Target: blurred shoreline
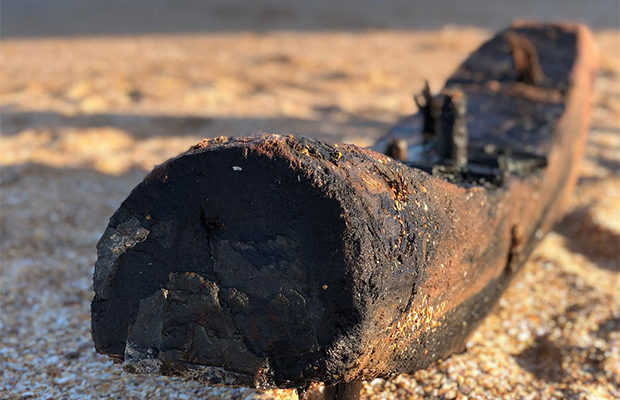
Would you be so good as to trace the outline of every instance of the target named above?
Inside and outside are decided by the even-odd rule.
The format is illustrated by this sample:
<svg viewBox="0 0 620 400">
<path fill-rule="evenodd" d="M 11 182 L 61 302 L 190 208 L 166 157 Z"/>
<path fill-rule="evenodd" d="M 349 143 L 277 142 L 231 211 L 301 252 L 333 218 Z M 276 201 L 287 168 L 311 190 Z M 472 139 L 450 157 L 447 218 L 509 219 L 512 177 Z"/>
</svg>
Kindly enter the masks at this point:
<svg viewBox="0 0 620 400">
<path fill-rule="evenodd" d="M 25 37 L 56 37 L 94 35 L 178 34 L 183 33 L 252 31 L 257 32 L 286 30 L 307 31 L 388 30 L 420 30 L 436 29 L 446 26 L 475 27 L 497 30 L 517 19 L 529 19 L 543 21 L 579 21 L 594 29 L 618 29 L 620 25 L 620 0 L 566 0 L 540 1 L 536 0 L 508 1 L 478 0 L 465 2 L 452 0 L 422 0 L 418 1 L 388 0 L 293 1 L 275 0 L 256 2 L 244 0 L 214 1 L 184 0 L 175 1 L 165 0 L 89 0 L 2 0 L 0 7 L 0 35 L 3 39 Z"/>
</svg>

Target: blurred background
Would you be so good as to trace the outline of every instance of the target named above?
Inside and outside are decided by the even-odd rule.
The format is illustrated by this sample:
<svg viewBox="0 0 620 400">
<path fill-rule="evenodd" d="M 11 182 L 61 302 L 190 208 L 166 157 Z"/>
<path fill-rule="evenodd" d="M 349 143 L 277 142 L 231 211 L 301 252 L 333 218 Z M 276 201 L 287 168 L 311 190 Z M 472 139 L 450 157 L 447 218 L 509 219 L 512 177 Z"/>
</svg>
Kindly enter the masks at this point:
<svg viewBox="0 0 620 400">
<path fill-rule="evenodd" d="M 321 30 L 417 29 L 436 29 L 446 25 L 472 26 L 497 30 L 504 27 L 516 17 L 548 21 L 572 20 L 582 22 L 597 28 L 617 28 L 620 10 L 618 0 L 522 0 L 517 2 L 505 0 L 477 0 L 468 2 L 452 0 L 382 0 L 295 1 L 275 0 L 261 1 L 233 0 L 226 1 L 174 0 L 85 0 L 4 0 L 1 33 L 5 37 L 159 34 L 251 31 L 292 30 L 314 31 Z"/>
<path fill-rule="evenodd" d="M 114 210 L 153 166 L 185 150 L 203 137 L 234 136 L 261 131 L 309 136 L 370 146 L 401 116 L 416 112 L 412 97 L 427 78 L 436 92 L 459 63 L 497 30 L 517 19 L 584 22 L 592 29 L 600 53 L 589 140 L 579 184 L 566 218 L 546 237 L 495 310 L 468 342 L 468 351 L 432 365 L 428 369 L 387 382 L 377 379 L 364 387 L 367 398 L 620 398 L 620 0 L 424 1 L 385 0 L 302 1 L 92 0 L 2 0 L 0 7 L 0 319 L 0 398 L 258 398 L 295 397 L 291 391 L 258 392 L 247 389 L 220 389 L 164 378 L 126 375 L 106 357 L 95 355 L 90 339 L 91 278 L 97 242 Z"/>
</svg>

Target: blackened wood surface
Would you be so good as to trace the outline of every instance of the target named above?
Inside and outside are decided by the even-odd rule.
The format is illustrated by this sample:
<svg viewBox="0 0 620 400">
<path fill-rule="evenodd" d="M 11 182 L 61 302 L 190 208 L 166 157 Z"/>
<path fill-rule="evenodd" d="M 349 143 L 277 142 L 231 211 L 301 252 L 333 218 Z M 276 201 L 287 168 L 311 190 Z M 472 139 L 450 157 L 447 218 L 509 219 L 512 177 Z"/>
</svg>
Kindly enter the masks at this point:
<svg viewBox="0 0 620 400">
<path fill-rule="evenodd" d="M 154 169 L 118 208 L 98 245 L 92 308 L 92 329 L 96 350 L 122 362 L 126 371 L 175 375 L 208 383 L 268 387 L 304 387 L 311 381 L 352 382 L 417 370 L 458 349 L 479 320 L 485 316 L 537 242 L 556 219 L 573 186 L 585 136 L 593 68 L 590 36 L 583 27 L 558 25 L 523 25 L 510 29 L 531 40 L 539 53 L 541 67 L 548 80 L 540 88 L 517 83 L 504 46 L 506 31 L 484 45 L 466 61 L 448 82 L 466 93 L 471 149 L 492 143 L 501 155 L 512 149 L 541 156 L 547 161 L 525 174 L 503 167 L 501 182 L 492 187 L 478 185 L 474 178 L 455 184 L 372 151 L 346 144 L 330 145 L 310 139 L 265 135 L 250 138 L 205 140 L 188 151 Z M 517 121 L 504 128 L 501 120 Z M 527 124 L 522 120 L 527 113 L 533 119 Z"/>
</svg>

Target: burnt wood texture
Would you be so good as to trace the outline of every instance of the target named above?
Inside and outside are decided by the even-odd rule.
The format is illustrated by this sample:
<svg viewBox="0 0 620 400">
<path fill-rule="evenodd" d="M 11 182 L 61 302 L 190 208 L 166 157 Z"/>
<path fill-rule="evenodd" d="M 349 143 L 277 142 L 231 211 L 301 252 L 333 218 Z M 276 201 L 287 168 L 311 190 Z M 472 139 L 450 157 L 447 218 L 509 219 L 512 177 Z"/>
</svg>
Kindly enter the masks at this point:
<svg viewBox="0 0 620 400">
<path fill-rule="evenodd" d="M 112 217 L 98 247 L 92 306 L 92 334 L 97 351 L 115 359 L 129 372 L 172 375 L 216 385 L 302 388 L 315 381 L 333 385 L 411 372 L 462 348 L 466 337 L 491 308 L 540 239 L 556 221 L 573 189 L 586 135 L 595 60 L 590 33 L 580 25 L 518 23 L 495 36 L 471 55 L 447 82 L 444 92 L 436 98 L 427 93 L 419 104 L 439 100 L 439 106 L 403 120 L 371 150 L 347 144 L 330 145 L 313 139 L 274 135 L 203 140 L 186 152 L 156 167 L 131 193 Z M 404 162 L 381 154 L 396 143 Z M 424 121 L 425 113 L 436 120 Z"/>
</svg>

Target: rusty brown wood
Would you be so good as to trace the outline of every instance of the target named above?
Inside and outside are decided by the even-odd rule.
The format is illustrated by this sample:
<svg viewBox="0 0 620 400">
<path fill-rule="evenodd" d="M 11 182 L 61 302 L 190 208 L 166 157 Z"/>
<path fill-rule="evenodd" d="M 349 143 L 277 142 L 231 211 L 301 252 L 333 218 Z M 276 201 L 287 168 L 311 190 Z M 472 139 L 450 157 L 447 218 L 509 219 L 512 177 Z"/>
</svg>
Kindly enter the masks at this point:
<svg viewBox="0 0 620 400">
<path fill-rule="evenodd" d="M 404 119 L 371 150 L 345 144 L 330 145 L 313 139 L 271 135 L 206 140 L 154 169 L 118 208 L 98 245 L 92 308 L 92 331 L 96 349 L 118 361 L 130 372 L 174 375 L 211 384 L 260 387 L 304 387 L 313 382 L 324 382 L 329 386 L 414 371 L 461 348 L 467 336 L 485 316 L 541 238 L 558 218 L 575 184 L 587 129 L 594 63 L 591 37 L 586 28 L 576 25 L 538 25 L 522 23 L 500 33 L 472 54 L 447 82 L 445 92 L 459 90 L 466 99 L 467 164 L 447 162 L 437 151 L 437 138 L 425 141 L 421 115 Z M 512 33 L 528 39 L 537 52 L 545 80 L 536 86 L 520 81 L 512 65 L 508 38 Z M 396 139 L 407 143 L 405 163 L 381 154 Z"/>
</svg>

